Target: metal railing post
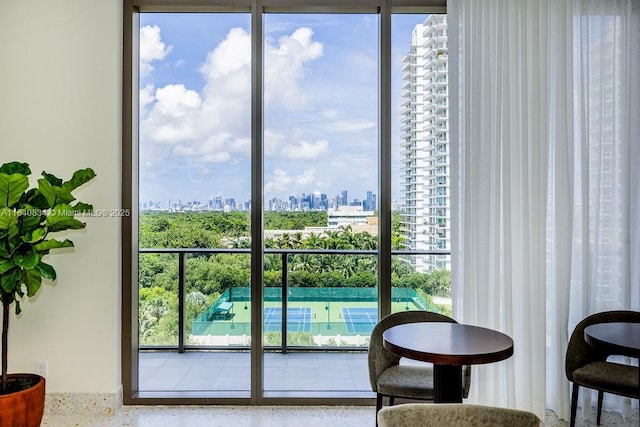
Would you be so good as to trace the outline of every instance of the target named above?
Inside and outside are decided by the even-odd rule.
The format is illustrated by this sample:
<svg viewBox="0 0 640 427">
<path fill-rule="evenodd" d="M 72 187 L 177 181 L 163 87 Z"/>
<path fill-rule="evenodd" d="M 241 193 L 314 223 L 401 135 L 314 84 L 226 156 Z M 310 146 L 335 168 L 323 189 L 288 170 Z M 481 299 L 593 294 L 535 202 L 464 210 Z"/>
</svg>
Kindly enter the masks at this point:
<svg viewBox="0 0 640 427">
<path fill-rule="evenodd" d="M 288 290 L 288 253 L 281 253 L 282 267 L 282 271 L 281 275 L 282 279 L 282 327 L 281 350 L 283 354 L 288 352 L 287 343 L 287 308 L 288 304 L 287 300 Z"/>
<path fill-rule="evenodd" d="M 178 280 L 178 353 L 185 353 L 185 339 L 184 335 L 185 325 L 185 306 L 186 270 L 185 266 L 186 262 L 186 252 L 179 252 Z"/>
</svg>

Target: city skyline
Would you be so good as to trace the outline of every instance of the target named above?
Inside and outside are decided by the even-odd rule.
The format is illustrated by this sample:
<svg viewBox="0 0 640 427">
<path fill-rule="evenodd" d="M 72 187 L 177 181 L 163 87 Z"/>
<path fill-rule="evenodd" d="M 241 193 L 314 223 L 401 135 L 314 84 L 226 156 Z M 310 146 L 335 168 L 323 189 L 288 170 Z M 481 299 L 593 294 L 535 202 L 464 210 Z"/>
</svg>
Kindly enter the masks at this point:
<svg viewBox="0 0 640 427">
<path fill-rule="evenodd" d="M 324 210 L 337 209 L 341 206 L 361 206 L 364 211 L 377 211 L 377 194 L 368 190 L 363 198 L 354 197 L 350 198 L 348 190 L 342 190 L 340 194 L 332 196 L 317 192 L 289 195 L 286 199 L 274 198 L 264 200 L 265 210 L 295 211 L 312 210 Z M 141 210 L 178 211 L 189 211 L 193 210 L 200 211 L 225 210 L 225 209 L 239 211 L 250 210 L 251 200 L 240 200 L 234 197 L 226 197 L 220 195 L 213 198 L 203 199 L 204 198 L 188 199 L 180 198 L 174 199 L 156 200 L 150 199 L 144 200 L 140 199 L 139 206 Z"/>
</svg>

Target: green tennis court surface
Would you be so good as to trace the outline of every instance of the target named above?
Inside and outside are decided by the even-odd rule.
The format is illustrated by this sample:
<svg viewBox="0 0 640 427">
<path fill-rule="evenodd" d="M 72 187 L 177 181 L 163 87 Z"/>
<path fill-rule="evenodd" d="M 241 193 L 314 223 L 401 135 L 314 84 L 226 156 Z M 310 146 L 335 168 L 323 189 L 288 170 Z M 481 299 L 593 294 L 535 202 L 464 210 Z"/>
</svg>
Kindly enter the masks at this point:
<svg viewBox="0 0 640 427">
<path fill-rule="evenodd" d="M 292 332 L 311 332 L 311 307 L 289 307 L 287 310 L 287 331 Z M 265 307 L 263 317 L 264 321 L 263 322 L 265 332 L 276 332 L 282 330 L 283 313 L 281 307 Z"/>
<path fill-rule="evenodd" d="M 314 335 L 333 336 L 368 336 L 378 320 L 377 289 L 369 288 L 289 288 L 287 296 L 287 333 L 301 332 Z M 192 321 L 192 334 L 196 336 L 202 335 L 223 336 L 251 335 L 251 302 L 249 288 L 234 288 L 224 292 L 215 302 Z M 277 333 L 282 331 L 282 319 L 283 309 L 281 288 L 264 288 L 263 321 L 265 333 Z M 392 288 L 392 311 L 415 310 L 426 310 L 430 307 L 425 299 L 409 288 Z"/>
</svg>

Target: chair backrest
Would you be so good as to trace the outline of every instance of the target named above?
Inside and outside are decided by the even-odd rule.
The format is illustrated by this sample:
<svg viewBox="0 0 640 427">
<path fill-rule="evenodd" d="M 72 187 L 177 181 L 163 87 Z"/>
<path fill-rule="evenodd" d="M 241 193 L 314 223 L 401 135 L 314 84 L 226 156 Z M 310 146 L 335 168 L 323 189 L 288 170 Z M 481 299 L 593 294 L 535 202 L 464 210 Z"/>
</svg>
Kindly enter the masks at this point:
<svg viewBox="0 0 640 427">
<path fill-rule="evenodd" d="M 403 324 L 421 322 L 443 322 L 458 323 L 453 319 L 442 314 L 426 311 L 411 310 L 389 314 L 379 321 L 373 329 L 371 333 L 368 355 L 369 376 L 371 385 L 373 391 L 377 393 L 377 379 L 385 370 L 394 365 L 399 364 L 400 357 L 388 352 L 383 346 L 383 332 L 389 328 L 396 325 Z"/>
<path fill-rule="evenodd" d="M 609 311 L 593 314 L 585 318 L 576 325 L 569 340 L 565 361 L 565 372 L 568 380 L 573 382 L 573 372 L 589 363 L 597 361 L 603 361 L 612 354 L 596 350 L 584 341 L 584 330 L 587 326 L 600 323 L 623 322 L 640 322 L 640 312 L 621 310 L 615 311 Z"/>
<path fill-rule="evenodd" d="M 486 427 L 537 427 L 542 426 L 540 419 L 534 414 L 526 411 L 495 407 L 467 404 L 443 404 L 409 403 L 384 408 L 379 411 L 377 417 L 379 427 L 467 427 L 471 426 Z"/>
</svg>

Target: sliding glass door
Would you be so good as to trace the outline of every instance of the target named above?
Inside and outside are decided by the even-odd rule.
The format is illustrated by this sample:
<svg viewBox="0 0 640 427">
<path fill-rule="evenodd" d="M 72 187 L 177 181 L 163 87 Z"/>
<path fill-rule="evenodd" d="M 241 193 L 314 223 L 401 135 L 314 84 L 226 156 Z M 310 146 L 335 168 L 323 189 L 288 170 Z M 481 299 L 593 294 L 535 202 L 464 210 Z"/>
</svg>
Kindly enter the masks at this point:
<svg viewBox="0 0 640 427">
<path fill-rule="evenodd" d="M 138 164 L 139 198 L 138 248 L 139 256 L 138 294 L 139 340 L 139 391 L 143 393 L 215 392 L 219 395 L 250 395 L 250 359 L 248 350 L 251 336 L 250 295 L 250 261 L 251 229 L 250 225 L 251 155 L 251 38 L 250 15 L 246 13 L 141 13 L 139 29 L 139 160 Z"/>
<path fill-rule="evenodd" d="M 274 396 L 294 393 L 301 396 L 369 391 L 365 353 L 371 327 L 377 319 L 377 229 L 378 148 L 379 27 L 377 14 L 274 14 L 264 15 L 264 146 L 265 276 L 277 275 L 278 280 L 265 280 L 263 291 L 264 321 L 264 392 Z M 347 350 L 360 350 L 359 354 L 347 353 Z"/>
<path fill-rule="evenodd" d="M 364 1 L 357 5 L 331 4 L 206 1 L 192 4 L 132 0 L 125 3 L 124 122 L 124 199 L 135 213 L 123 223 L 124 254 L 123 359 L 125 403 L 371 403 L 373 399 L 368 378 L 367 353 L 370 331 L 382 316 L 398 310 L 447 310 L 448 280 L 448 223 L 446 91 L 446 23 L 429 15 L 391 15 L 391 2 Z M 417 36 L 434 38 L 427 47 L 416 48 Z M 424 33 L 430 18 L 433 34 Z"/>
</svg>

